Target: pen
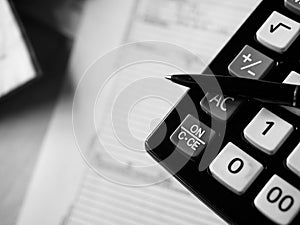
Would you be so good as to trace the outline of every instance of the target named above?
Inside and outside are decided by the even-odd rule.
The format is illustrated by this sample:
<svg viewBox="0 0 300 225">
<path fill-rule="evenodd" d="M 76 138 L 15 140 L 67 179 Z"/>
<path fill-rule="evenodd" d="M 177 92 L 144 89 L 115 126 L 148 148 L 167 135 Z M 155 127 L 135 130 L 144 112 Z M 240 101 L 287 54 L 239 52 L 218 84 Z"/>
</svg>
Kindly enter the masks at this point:
<svg viewBox="0 0 300 225">
<path fill-rule="evenodd" d="M 224 95 L 235 97 L 241 97 L 249 99 L 256 99 L 268 103 L 289 106 L 297 108 L 300 108 L 300 91 L 299 85 L 286 84 L 266 81 L 243 78 L 220 75 L 191 74 L 178 74 L 174 75 L 169 75 L 165 77 L 167 79 L 175 83 L 188 87 L 192 89 L 198 89 L 202 86 L 206 84 L 211 84 L 217 81 Z M 205 86 L 206 91 L 209 91 L 210 89 L 209 85 Z"/>
</svg>

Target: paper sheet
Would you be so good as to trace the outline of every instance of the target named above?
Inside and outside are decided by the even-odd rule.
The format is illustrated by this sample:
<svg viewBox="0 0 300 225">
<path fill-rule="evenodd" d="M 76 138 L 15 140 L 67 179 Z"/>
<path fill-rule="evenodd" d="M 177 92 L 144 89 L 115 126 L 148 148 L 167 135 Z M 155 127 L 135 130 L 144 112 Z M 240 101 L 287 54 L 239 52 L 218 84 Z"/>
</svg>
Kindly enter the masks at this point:
<svg viewBox="0 0 300 225">
<path fill-rule="evenodd" d="M 143 151 L 139 154 L 129 154 L 116 136 L 110 118 L 109 108 L 112 104 L 100 102 L 95 105 L 96 115 L 101 115 L 96 118 L 97 133 L 86 132 L 83 154 L 87 151 L 93 168 L 105 175 L 106 179 L 100 176 L 82 161 L 74 139 L 71 116 L 73 93 L 63 95 L 58 105 L 43 146 L 41 156 L 17 225 L 38 224 L 191 224 L 221 224 L 225 223 L 203 204 L 189 193 L 173 178 L 148 186 L 136 188 L 131 186 L 161 178 L 169 176 L 159 165 L 152 170 L 142 169 L 142 165 L 147 165 L 155 162 Z M 198 54 L 203 61 L 202 68 L 207 64 L 230 37 L 258 2 L 258 0 L 246 1 L 233 0 L 227 1 L 195 0 L 146 0 L 128 1 L 117 0 L 113 1 L 91 1 L 87 3 L 70 65 L 70 74 L 75 84 L 77 84 L 85 70 L 96 58 L 122 43 L 146 40 L 166 41 L 186 48 Z M 132 135 L 142 142 L 153 128 L 155 124 L 172 106 L 185 91 L 174 87 L 165 90 L 173 94 L 169 105 L 159 100 L 150 98 L 133 108 L 128 117 L 128 126 Z M 163 65 L 154 65 L 150 63 L 126 68 L 121 76 L 110 84 L 104 97 L 114 102 L 126 86 L 150 74 L 154 77 L 162 78 L 164 74 L 176 72 L 176 69 Z M 146 54 L 156 56 L 169 55 L 161 48 L 150 48 L 141 44 L 118 56 L 111 66 L 117 67 L 132 56 L 142 57 Z M 79 115 L 87 115 L 88 98 L 93 95 L 93 90 L 87 90 L 79 102 Z M 98 147 L 96 139 L 102 139 L 104 148 L 110 150 L 112 155 L 119 160 L 114 160 L 103 153 L 103 149 Z M 173 53 L 169 56 L 182 58 L 183 64 L 191 65 L 190 57 L 177 53 Z M 118 107 L 126 109 L 126 102 L 122 102 Z M 120 135 L 126 134 L 127 130 L 120 129 Z M 145 88 L 136 88 L 136 92 L 143 92 Z M 122 109 L 116 118 L 122 115 Z M 130 184 L 132 185 L 122 185 L 115 183 Z M 107 181 L 110 177 L 113 182 Z M 104 81 L 106 77 L 100 77 Z"/>
</svg>

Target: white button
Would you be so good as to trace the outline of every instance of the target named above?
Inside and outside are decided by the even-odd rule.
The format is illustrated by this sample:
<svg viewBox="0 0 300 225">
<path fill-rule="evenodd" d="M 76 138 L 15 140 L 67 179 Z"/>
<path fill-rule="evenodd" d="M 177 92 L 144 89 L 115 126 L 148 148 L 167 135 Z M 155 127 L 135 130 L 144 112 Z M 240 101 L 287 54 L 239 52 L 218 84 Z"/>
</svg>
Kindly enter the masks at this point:
<svg viewBox="0 0 300 225">
<path fill-rule="evenodd" d="M 289 156 L 287 159 L 287 165 L 289 168 L 290 169 L 300 177 L 300 142 L 298 145 Z"/>
<path fill-rule="evenodd" d="M 262 170 L 263 169 L 262 165 L 235 145 L 233 143 L 229 142 L 223 149 L 219 154 L 213 161 L 209 167 L 212 174 L 215 178 L 227 187 L 238 194 L 244 193 L 246 190 L 255 179 Z"/>
<path fill-rule="evenodd" d="M 285 225 L 290 223 L 297 214 L 299 210 L 300 206 L 300 191 L 295 188 L 291 185 L 276 175 L 274 175 L 264 187 L 255 199 L 254 203 L 257 209 L 274 222 L 278 224 Z"/>
<path fill-rule="evenodd" d="M 299 34 L 300 30 L 300 24 L 293 20 L 275 11 L 271 15 L 267 20 L 256 33 L 257 40 L 262 44 L 271 49 L 280 53 L 286 51 L 296 38 Z"/>
<path fill-rule="evenodd" d="M 300 74 L 294 71 L 292 71 L 283 82 L 284 83 L 291 84 L 300 85 Z M 287 109 L 298 116 L 300 116 L 300 109 L 298 109 L 291 107 L 287 107 L 285 106 L 283 107 Z"/>
<path fill-rule="evenodd" d="M 263 107 L 259 112 L 244 130 L 244 135 L 247 140 L 256 147 L 261 150 L 269 154 L 274 154 L 288 137 L 293 130 L 293 126 L 279 117 Z"/>
</svg>

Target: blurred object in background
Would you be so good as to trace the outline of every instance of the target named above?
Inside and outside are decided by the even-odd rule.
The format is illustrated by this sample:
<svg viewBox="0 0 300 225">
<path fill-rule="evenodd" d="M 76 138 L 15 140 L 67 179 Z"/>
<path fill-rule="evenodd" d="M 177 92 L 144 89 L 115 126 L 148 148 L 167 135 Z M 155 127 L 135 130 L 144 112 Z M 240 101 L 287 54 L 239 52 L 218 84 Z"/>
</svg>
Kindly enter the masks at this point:
<svg viewBox="0 0 300 225">
<path fill-rule="evenodd" d="M 42 72 L 42 76 L 29 85 L 27 85 L 17 93 L 2 100 L 0 104 L 0 218 L 0 225 L 10 225 L 15 224 L 18 213 L 23 201 L 24 196 L 39 153 L 40 145 L 45 134 L 55 101 L 65 78 L 65 70 L 69 57 L 72 39 L 58 29 L 59 24 L 52 18 L 53 11 L 52 4 L 61 3 L 65 1 L 47 1 L 41 0 L 37 1 L 19 0 L 12 1 L 6 0 L 0 0 L 0 36 L 1 50 L 0 58 L 7 60 L 8 55 L 15 53 L 18 57 L 25 56 L 25 53 L 29 54 L 28 49 L 25 49 L 24 53 L 20 54 L 20 50 L 16 50 L 18 46 L 22 46 L 23 40 L 17 27 L 12 13 L 8 10 L 9 2 L 13 3 L 16 10 L 16 14 L 20 21 L 35 54 Z M 12 60 L 13 70 L 25 72 L 20 65 L 28 63 L 28 57 L 19 61 Z M 2 63 L 0 71 L 0 90 L 4 83 L 3 78 L 4 71 Z M 14 78 L 10 81 L 16 81 L 13 75 L 8 78 Z M 18 37 L 17 41 L 15 43 L 13 37 Z M 28 70 L 32 64 L 28 64 Z M 2 29 L 5 24 L 5 30 Z M 7 56 L 6 52 L 10 52 Z"/>
<path fill-rule="evenodd" d="M 37 64 L 34 53 L 31 46 L 28 41 L 21 22 L 19 21 L 14 8 L 10 6 L 9 2 L 5 0 L 0 0 L 0 98 L 21 86 L 31 81 L 38 76 L 39 71 L 38 70 Z"/>
<path fill-rule="evenodd" d="M 20 10 L 25 14 L 37 19 L 41 22 L 48 25 L 70 38 L 73 38 L 77 30 L 80 19 L 81 12 L 83 7 L 82 6 L 85 0 L 41 0 L 14 0 Z"/>
<path fill-rule="evenodd" d="M 69 54 L 79 21 L 83 0 L 50 0 L 10 0 L 14 6 L 30 42 L 40 67 L 42 76 L 38 81 L 22 90 L 22 95 L 13 96 L 9 98 L 5 106 L 2 103 L 2 108 L 13 108 L 17 107 L 23 109 L 32 107 L 35 108 L 53 101 L 56 97 L 65 78 L 65 68 L 69 59 Z M 8 0 L 0 0 L 1 1 L 5 2 Z"/>
</svg>

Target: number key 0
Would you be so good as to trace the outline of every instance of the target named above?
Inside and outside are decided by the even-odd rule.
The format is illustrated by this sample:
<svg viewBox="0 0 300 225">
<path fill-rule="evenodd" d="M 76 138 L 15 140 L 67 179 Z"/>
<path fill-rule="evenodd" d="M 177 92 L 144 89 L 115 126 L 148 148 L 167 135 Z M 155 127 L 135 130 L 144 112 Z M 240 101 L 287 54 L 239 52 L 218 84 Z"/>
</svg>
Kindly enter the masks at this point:
<svg viewBox="0 0 300 225">
<path fill-rule="evenodd" d="M 233 143 L 229 142 L 222 150 L 209 166 L 209 168 L 213 176 L 220 182 L 228 188 L 235 192 L 235 193 L 240 194 L 244 193 L 246 190 L 256 178 L 262 170 L 263 166 L 257 161 L 247 154 Z"/>
</svg>

